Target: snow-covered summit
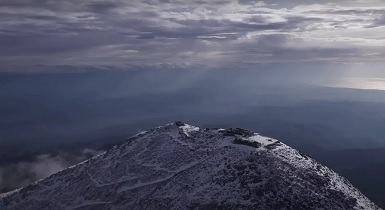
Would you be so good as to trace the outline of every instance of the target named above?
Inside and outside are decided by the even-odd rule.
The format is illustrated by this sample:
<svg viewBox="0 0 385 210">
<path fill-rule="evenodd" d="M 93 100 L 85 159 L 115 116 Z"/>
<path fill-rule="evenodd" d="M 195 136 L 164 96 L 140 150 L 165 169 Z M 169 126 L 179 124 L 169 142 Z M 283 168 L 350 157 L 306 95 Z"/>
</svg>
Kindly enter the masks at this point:
<svg viewBox="0 0 385 210">
<path fill-rule="evenodd" d="M 140 133 L 102 154 L 19 190 L 0 196 L 0 208 L 11 209 L 75 209 L 79 210 L 94 209 L 285 209 L 379 209 L 345 179 L 326 167 L 275 139 L 265 137 L 250 131 L 238 128 L 226 129 L 202 129 L 179 122 Z"/>
</svg>

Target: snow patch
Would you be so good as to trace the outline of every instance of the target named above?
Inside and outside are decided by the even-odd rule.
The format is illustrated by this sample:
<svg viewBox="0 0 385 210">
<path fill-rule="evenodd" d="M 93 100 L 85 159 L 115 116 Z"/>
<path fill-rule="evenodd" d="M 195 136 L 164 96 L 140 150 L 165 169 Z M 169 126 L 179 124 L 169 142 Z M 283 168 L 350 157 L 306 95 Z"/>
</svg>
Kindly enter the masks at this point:
<svg viewBox="0 0 385 210">
<path fill-rule="evenodd" d="M 181 128 L 182 128 L 185 135 L 189 137 L 191 132 L 195 131 L 199 131 L 201 129 L 198 127 L 193 126 L 186 124 L 185 125 L 180 127 Z"/>
</svg>

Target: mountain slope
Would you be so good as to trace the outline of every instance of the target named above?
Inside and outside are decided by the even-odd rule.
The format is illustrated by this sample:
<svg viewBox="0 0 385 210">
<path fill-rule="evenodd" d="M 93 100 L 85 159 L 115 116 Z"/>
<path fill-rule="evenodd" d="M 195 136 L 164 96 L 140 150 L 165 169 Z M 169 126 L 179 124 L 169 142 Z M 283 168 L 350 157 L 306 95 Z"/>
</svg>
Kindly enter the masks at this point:
<svg viewBox="0 0 385 210">
<path fill-rule="evenodd" d="M 202 129 L 178 122 L 141 133 L 102 154 L 19 190 L 0 196 L 0 208 L 11 209 L 75 209 L 79 210 L 98 209 L 189 209 L 193 208 L 206 209 L 222 208 L 227 209 L 282 209 L 379 209 L 347 181 L 331 170 L 308 157 L 278 141 L 241 129 Z"/>
</svg>

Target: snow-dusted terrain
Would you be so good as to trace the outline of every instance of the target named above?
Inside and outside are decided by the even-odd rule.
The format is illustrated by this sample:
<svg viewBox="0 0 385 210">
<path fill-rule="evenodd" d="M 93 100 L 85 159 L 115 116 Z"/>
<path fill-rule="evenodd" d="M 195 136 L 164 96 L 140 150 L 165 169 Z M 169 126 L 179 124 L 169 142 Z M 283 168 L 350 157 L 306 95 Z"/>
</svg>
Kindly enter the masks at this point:
<svg viewBox="0 0 385 210">
<path fill-rule="evenodd" d="M 202 129 L 178 122 L 140 133 L 106 152 L 80 164 L 76 165 L 22 189 L 0 196 L 0 209 L 64 209 L 68 210 L 111 209 L 296 209 L 379 209 L 345 179 L 321 164 L 280 142 L 243 129 Z"/>
</svg>

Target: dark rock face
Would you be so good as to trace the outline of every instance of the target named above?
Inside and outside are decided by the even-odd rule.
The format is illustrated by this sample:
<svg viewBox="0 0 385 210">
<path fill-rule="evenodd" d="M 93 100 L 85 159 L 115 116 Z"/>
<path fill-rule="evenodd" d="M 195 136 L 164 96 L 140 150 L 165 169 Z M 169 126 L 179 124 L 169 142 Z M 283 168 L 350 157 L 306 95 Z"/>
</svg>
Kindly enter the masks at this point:
<svg viewBox="0 0 385 210">
<path fill-rule="evenodd" d="M 239 135 L 245 137 L 250 137 L 254 135 L 254 132 L 239 128 L 231 128 L 229 129 L 228 129 L 221 131 L 223 134 L 223 135 L 228 136 L 234 136 Z"/>
<path fill-rule="evenodd" d="M 277 147 L 282 145 L 283 144 L 279 142 L 275 142 L 271 144 L 265 146 L 265 148 L 269 149 L 273 149 L 277 148 Z"/>
<path fill-rule="evenodd" d="M 180 121 L 176 121 L 174 124 L 179 127 L 186 125 L 184 123 Z"/>
<path fill-rule="evenodd" d="M 379 209 L 346 180 L 319 163 L 276 140 L 264 137 L 243 129 L 201 129 L 178 122 L 171 125 L 160 127 L 138 135 L 100 155 L 20 190 L 0 197 L 0 205 L 7 209 L 24 209 L 28 210 L 53 209 L 75 209 L 79 210 L 100 209 L 237 209 Z"/>
<path fill-rule="evenodd" d="M 245 140 L 241 138 L 235 138 L 233 142 L 235 144 L 237 144 L 249 146 L 256 148 L 258 148 L 262 146 L 262 144 L 258 142 L 251 142 L 247 140 Z"/>
</svg>

